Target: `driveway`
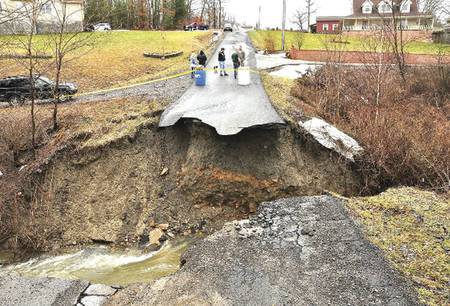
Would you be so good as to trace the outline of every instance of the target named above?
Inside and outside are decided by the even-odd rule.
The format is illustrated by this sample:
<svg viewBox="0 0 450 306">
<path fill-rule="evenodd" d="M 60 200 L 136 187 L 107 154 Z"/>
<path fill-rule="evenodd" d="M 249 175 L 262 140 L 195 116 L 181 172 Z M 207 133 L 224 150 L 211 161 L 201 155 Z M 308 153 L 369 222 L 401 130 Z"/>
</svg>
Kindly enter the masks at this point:
<svg viewBox="0 0 450 306">
<path fill-rule="evenodd" d="M 192 85 L 177 102 L 173 103 L 166 109 L 161 118 L 159 127 L 168 127 L 173 125 L 182 118 L 196 119 L 215 128 L 219 135 L 234 135 L 246 128 L 257 126 L 266 126 L 285 123 L 272 106 L 268 97 L 262 85 L 261 79 L 257 73 L 251 73 L 251 84 L 247 86 L 239 86 L 230 71 L 228 77 L 220 77 L 218 73 L 214 73 L 212 69 L 218 65 L 217 59 L 220 48 L 218 48 L 209 62 L 207 74 L 207 84 L 203 87 Z M 247 61 L 246 66 L 256 70 L 255 52 L 246 33 L 238 31 L 227 35 L 220 47 L 226 48 L 227 68 L 232 69 L 231 55 L 235 46 L 242 45 L 246 52 Z"/>
</svg>

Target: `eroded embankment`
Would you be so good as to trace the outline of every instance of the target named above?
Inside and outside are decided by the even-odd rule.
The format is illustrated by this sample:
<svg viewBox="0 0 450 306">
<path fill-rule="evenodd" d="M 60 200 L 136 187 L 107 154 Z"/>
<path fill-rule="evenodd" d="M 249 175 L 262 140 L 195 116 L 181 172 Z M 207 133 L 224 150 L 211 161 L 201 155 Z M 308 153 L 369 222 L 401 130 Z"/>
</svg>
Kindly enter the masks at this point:
<svg viewBox="0 0 450 306">
<path fill-rule="evenodd" d="M 144 127 L 133 137 L 125 137 L 105 147 L 85 149 L 63 154 L 53 162 L 41 176 L 38 183 L 30 188 L 30 192 L 35 191 L 31 203 L 25 210 L 17 235 L 34 248 L 43 250 L 75 244 L 96 242 L 127 243 L 146 241 L 151 229 L 158 224 L 169 224 L 169 232 L 175 235 L 198 230 L 210 231 L 221 227 L 224 222 L 247 216 L 261 202 L 290 196 L 319 194 L 327 190 L 349 195 L 357 193 L 359 189 L 359 177 L 345 164 L 340 162 L 335 155 L 309 140 L 290 127 L 279 129 L 250 129 L 229 137 L 220 136 L 211 128 L 202 124 L 189 122 L 180 122 L 176 126 L 166 129 L 158 129 L 155 123 Z"/>
</svg>

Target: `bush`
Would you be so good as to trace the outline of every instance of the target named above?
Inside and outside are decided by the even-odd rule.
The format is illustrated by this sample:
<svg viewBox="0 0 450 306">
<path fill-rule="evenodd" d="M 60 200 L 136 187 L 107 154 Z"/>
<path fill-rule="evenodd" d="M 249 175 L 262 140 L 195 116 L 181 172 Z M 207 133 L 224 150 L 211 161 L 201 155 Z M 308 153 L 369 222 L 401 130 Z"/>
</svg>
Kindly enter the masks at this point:
<svg viewBox="0 0 450 306">
<path fill-rule="evenodd" d="M 272 31 L 269 31 L 265 33 L 263 39 L 263 43 L 265 52 L 269 54 L 274 53 L 276 50 L 276 45 L 277 37 L 276 33 Z"/>
<path fill-rule="evenodd" d="M 332 123 L 353 136 L 365 147 L 366 153 L 360 162 L 361 170 L 366 178 L 368 188 L 382 189 L 394 185 L 412 185 L 428 187 L 439 190 L 448 190 L 450 186 L 450 121 L 449 76 L 449 67 L 444 73 L 439 67 L 414 69 L 408 72 L 406 85 L 395 71 L 385 67 L 383 72 L 376 67 L 345 68 L 330 65 L 324 67 L 313 74 L 298 80 L 290 93 L 297 98 L 297 106 L 308 111 L 307 115 L 319 116 Z"/>
</svg>

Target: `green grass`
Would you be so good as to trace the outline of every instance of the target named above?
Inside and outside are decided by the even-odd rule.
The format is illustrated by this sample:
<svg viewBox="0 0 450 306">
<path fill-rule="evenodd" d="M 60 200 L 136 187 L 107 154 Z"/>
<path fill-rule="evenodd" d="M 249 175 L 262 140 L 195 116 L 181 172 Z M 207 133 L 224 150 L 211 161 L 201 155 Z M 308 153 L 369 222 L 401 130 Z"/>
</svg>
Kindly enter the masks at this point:
<svg viewBox="0 0 450 306">
<path fill-rule="evenodd" d="M 304 39 L 302 49 L 307 50 L 328 50 L 361 51 L 370 51 L 367 45 L 366 38 L 359 36 L 343 34 L 342 39 L 348 43 L 334 43 L 333 40 L 338 39 L 340 35 L 328 34 L 321 34 L 303 33 L 288 31 L 286 34 L 286 45 L 289 47 L 296 44 L 299 34 L 303 36 Z M 450 55 L 450 44 L 436 44 L 420 41 L 408 42 L 406 50 L 408 53 L 419 54 L 435 54 L 442 50 L 447 54 Z M 262 30 L 260 31 L 251 31 L 249 34 L 255 46 L 259 49 L 265 49 L 264 38 L 271 35 L 275 40 L 275 47 L 277 50 L 281 50 L 281 31 L 268 31 Z"/>
<path fill-rule="evenodd" d="M 164 32 L 156 31 L 137 31 L 113 32 L 107 33 L 84 33 L 79 35 L 91 35 L 90 40 L 93 44 L 93 48 L 85 48 L 78 50 L 71 55 L 72 60 L 63 68 L 63 79 L 76 82 L 84 92 L 99 89 L 103 89 L 155 78 L 188 69 L 188 58 L 191 52 L 207 48 L 210 43 L 211 32 L 195 32 L 173 31 Z M 0 76 L 12 75 L 25 73 L 24 64 L 16 60 L 0 60 Z M 164 60 L 146 58 L 142 57 L 144 52 L 162 52 L 165 51 L 184 51 L 183 56 Z M 38 35 L 35 39 L 35 49 L 41 53 L 52 53 L 49 47 L 50 35 Z M 40 73 L 51 76 L 53 75 L 52 70 L 49 66 L 52 61 L 43 59 L 40 64 Z M 14 42 L 24 38 L 19 36 L 0 36 L 0 47 L 2 41 L 8 40 Z M 18 53 L 23 52 L 20 48 L 16 48 Z"/>
<path fill-rule="evenodd" d="M 448 231 L 450 226 L 450 194 L 441 195 L 412 188 L 401 188 L 399 189 L 392 189 L 380 195 L 371 197 L 349 199 L 347 205 L 351 212 L 362 225 L 369 240 L 379 247 L 396 268 L 412 281 L 422 302 L 428 305 L 448 305 L 449 297 L 448 285 L 450 280 L 450 269 L 448 253 L 450 249 L 450 239 Z"/>
</svg>

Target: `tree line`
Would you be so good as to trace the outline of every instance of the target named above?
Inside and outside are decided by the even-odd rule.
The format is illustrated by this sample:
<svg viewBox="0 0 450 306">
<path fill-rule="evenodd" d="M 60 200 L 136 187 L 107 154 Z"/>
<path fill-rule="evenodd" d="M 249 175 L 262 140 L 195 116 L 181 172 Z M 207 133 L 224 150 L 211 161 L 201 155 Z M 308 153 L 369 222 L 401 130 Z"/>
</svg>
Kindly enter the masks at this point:
<svg viewBox="0 0 450 306">
<path fill-rule="evenodd" d="M 106 22 L 110 23 L 113 28 L 128 29 L 181 29 L 185 24 L 193 22 L 202 22 L 207 24 L 214 28 L 221 28 L 226 17 L 224 9 L 225 0 L 87 0 L 85 4 L 85 19 L 91 23 Z"/>
</svg>

